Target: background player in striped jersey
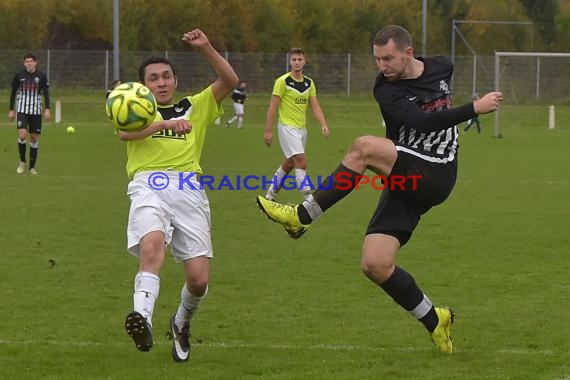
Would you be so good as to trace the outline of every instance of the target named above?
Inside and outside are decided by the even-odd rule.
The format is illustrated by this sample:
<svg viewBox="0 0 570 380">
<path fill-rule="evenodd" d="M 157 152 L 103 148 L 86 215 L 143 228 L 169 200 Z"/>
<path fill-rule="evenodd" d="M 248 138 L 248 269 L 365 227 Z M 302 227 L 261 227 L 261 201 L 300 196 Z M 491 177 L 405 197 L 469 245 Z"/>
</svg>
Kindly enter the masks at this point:
<svg viewBox="0 0 570 380">
<path fill-rule="evenodd" d="M 273 126 L 276 113 L 279 111 L 278 133 L 280 145 L 285 157 L 282 163 L 274 174 L 273 181 L 266 195 L 267 199 L 275 200 L 281 182 L 286 175 L 294 169 L 297 185 L 305 198 L 309 197 L 312 189 L 300 188 L 306 176 L 306 168 L 307 164 L 305 150 L 307 137 L 306 120 L 307 107 L 310 105 L 316 118 L 320 125 L 323 136 L 327 138 L 329 134 L 327 123 L 317 98 L 316 87 L 314 81 L 302 73 L 306 62 L 304 50 L 297 48 L 291 48 L 289 54 L 290 71 L 276 79 L 267 113 L 264 135 L 264 141 L 266 145 L 271 146 L 273 139 Z"/>
<path fill-rule="evenodd" d="M 234 117 L 228 120 L 225 127 L 229 128 L 232 123 L 237 120 L 237 128 L 240 129 L 243 127 L 243 123 L 245 114 L 245 102 L 247 98 L 247 84 L 245 81 L 241 81 L 239 85 L 233 92 L 231 96 L 233 103 L 234 113 Z"/>
<path fill-rule="evenodd" d="M 310 199 L 297 206 L 281 204 L 258 196 L 257 201 L 261 209 L 273 220 L 282 224 L 292 237 L 298 238 L 305 232 L 309 224 L 342 199 L 355 188 L 366 168 L 382 176 L 419 176 L 416 189 L 410 186 L 401 189 L 387 187 L 381 194 L 379 203 L 368 226 L 362 250 L 361 266 L 365 275 L 382 289 L 399 305 L 422 323 L 428 331 L 434 344 L 443 352 L 450 353 L 454 351 L 450 333 L 455 313 L 449 308 L 435 307 L 408 272 L 395 265 L 395 257 L 400 248 L 408 242 L 422 215 L 448 198 L 456 182 L 458 143 L 458 124 L 476 116 L 498 110 L 502 97 L 501 92 L 492 92 L 475 101 L 453 109 L 449 84 L 453 70 L 451 61 L 444 57 L 414 57 L 411 37 L 406 29 L 393 24 L 380 30 L 375 36 L 373 50 L 379 72 L 374 88 L 374 94 L 386 124 L 386 137 L 362 136 L 354 140 L 350 150 L 340 165 L 331 175 L 333 184 L 325 183 L 322 190 L 317 190 Z M 338 186 L 337 175 L 342 175 L 342 186 Z"/>
<path fill-rule="evenodd" d="M 8 116 L 11 121 L 16 116 L 18 132 L 18 148 L 20 160 L 17 170 L 18 175 L 24 173 L 26 162 L 26 151 L 28 136 L 30 145 L 29 161 L 29 170 L 30 174 L 38 174 L 35 169 L 38 153 L 39 135 L 40 137 L 42 126 L 42 94 L 45 102 L 43 113 L 46 120 L 51 120 L 49 90 L 49 83 L 46 74 L 37 70 L 38 63 L 36 56 L 31 53 L 27 53 L 24 57 L 24 69 L 16 74 L 13 79 L 10 100 L 10 108 Z"/>
</svg>

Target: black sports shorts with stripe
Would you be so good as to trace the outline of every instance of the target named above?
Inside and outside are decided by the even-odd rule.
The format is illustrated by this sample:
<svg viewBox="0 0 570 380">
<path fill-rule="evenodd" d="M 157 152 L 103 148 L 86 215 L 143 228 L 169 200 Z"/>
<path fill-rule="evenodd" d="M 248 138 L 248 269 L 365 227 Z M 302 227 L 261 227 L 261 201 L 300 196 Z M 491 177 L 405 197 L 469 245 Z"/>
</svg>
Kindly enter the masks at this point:
<svg viewBox="0 0 570 380">
<path fill-rule="evenodd" d="M 380 233 L 395 236 L 402 247 L 408 242 L 422 215 L 430 209 L 446 200 L 450 194 L 455 184 L 457 175 L 457 157 L 443 157 L 435 155 L 428 155 L 423 151 L 411 147 L 405 144 L 395 142 L 398 156 L 388 179 L 388 183 L 382 193 L 377 207 L 368 225 L 366 235 Z M 397 184 L 402 182 L 402 177 L 406 178 L 402 186 Z"/>
<path fill-rule="evenodd" d="M 21 113 L 17 113 L 17 129 L 27 129 L 31 133 L 37 134 L 41 134 L 42 124 L 42 115 L 33 115 Z"/>
</svg>

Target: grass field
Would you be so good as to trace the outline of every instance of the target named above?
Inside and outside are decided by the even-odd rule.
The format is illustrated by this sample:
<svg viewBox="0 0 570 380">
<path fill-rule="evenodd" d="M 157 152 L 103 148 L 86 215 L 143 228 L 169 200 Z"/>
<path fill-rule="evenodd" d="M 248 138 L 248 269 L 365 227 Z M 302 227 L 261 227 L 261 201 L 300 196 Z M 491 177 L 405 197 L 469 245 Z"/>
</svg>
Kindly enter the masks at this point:
<svg viewBox="0 0 570 380">
<path fill-rule="evenodd" d="M 154 314 L 155 346 L 150 353 L 139 353 L 123 329 L 124 316 L 131 310 L 133 279 L 139 262 L 126 253 L 125 231 L 129 202 L 126 196 L 125 149 L 103 116 L 102 94 L 63 96 L 63 124 L 47 123 L 40 145 L 37 176 L 15 174 L 18 159 L 15 126 L 4 118 L 0 123 L 0 267 L 0 379 L 515 379 L 570 380 L 570 283 L 569 279 L 570 173 L 570 109 L 559 106 L 557 130 L 547 130 L 548 107 L 505 107 L 501 113 L 503 139 L 492 138 L 492 116 L 482 116 L 483 134 L 471 130 L 461 137 L 459 180 L 450 199 L 425 216 L 410 243 L 399 253 L 398 264 L 410 271 L 436 304 L 453 306 L 458 314 L 453 332 L 457 349 L 454 355 L 439 354 L 433 347 L 424 329 L 359 272 L 362 236 L 379 194 L 369 187 L 354 192 L 319 220 L 303 238 L 295 242 L 260 213 L 254 202 L 256 191 L 208 191 L 212 209 L 215 258 L 212 263 L 210 291 L 193 323 L 193 351 L 190 363 L 174 364 L 167 335 L 169 318 L 178 304 L 183 269 L 169 257 L 161 275 L 161 291 Z M 244 129 L 210 128 L 203 158 L 203 169 L 210 175 L 272 175 L 281 158 L 279 147 L 265 148 L 261 135 L 268 96 L 253 96 L 246 108 L 247 118 Z M 309 175 L 326 175 L 339 163 L 354 137 L 364 134 L 381 134 L 377 106 L 368 98 L 320 97 L 332 131 L 329 140 L 322 140 L 313 120 L 308 145 Z M 281 199 L 296 201 L 301 196 L 292 190 Z M 67 136 L 65 126 L 74 125 L 78 133 Z"/>
</svg>

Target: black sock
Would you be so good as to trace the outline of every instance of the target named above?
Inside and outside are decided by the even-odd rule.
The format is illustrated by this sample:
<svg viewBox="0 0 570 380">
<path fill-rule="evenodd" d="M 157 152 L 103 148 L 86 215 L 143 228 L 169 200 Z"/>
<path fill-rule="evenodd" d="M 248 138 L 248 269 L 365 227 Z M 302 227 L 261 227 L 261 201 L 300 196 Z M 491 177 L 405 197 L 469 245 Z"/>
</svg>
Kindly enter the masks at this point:
<svg viewBox="0 0 570 380">
<path fill-rule="evenodd" d="M 18 140 L 18 147 L 20 159 L 20 162 L 26 162 L 26 144 L 25 140 L 24 143 L 20 143 Z"/>
<path fill-rule="evenodd" d="M 38 148 L 36 147 L 30 147 L 30 164 L 29 168 L 31 169 L 35 167 L 37 157 L 38 153 Z"/>
<path fill-rule="evenodd" d="M 307 225 L 311 223 L 312 223 L 313 220 L 312 219 L 305 208 L 302 204 L 300 204 L 297 210 L 297 215 L 298 213 L 299 220 L 302 224 Z"/>
<path fill-rule="evenodd" d="M 437 326 L 439 322 L 439 319 L 435 311 L 435 307 L 433 305 L 431 308 L 425 316 L 419 319 L 419 320 L 426 328 L 429 332 L 433 332 Z"/>
<path fill-rule="evenodd" d="M 341 163 L 336 170 L 332 172 L 313 194 L 315 200 L 323 212 L 345 197 L 347 195 L 353 190 L 357 183 L 361 174 L 348 168 Z M 298 212 L 299 220 L 304 224 L 311 224 L 312 219 L 303 205 L 299 205 Z"/>
<path fill-rule="evenodd" d="M 396 266 L 393 273 L 385 282 L 380 285 L 383 290 L 397 303 L 408 312 L 414 310 L 424 299 L 424 294 L 417 285 L 413 277 L 407 272 L 400 267 Z M 418 319 L 430 332 L 434 331 L 438 323 L 438 318 L 435 309 L 432 305 L 429 311 L 422 317 Z"/>
</svg>

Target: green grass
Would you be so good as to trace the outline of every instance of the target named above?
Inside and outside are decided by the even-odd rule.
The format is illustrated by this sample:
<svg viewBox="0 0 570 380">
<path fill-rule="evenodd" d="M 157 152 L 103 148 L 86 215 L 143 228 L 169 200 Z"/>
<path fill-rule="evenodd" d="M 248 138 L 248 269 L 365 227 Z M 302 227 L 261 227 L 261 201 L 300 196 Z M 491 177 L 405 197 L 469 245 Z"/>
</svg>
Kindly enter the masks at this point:
<svg viewBox="0 0 570 380">
<path fill-rule="evenodd" d="M 123 319 L 132 307 L 132 289 L 138 261 L 126 253 L 125 229 L 129 203 L 126 193 L 125 146 L 113 134 L 103 115 L 102 94 L 85 94 L 63 100 L 63 124 L 47 123 L 40 143 L 39 176 L 17 175 L 16 131 L 12 123 L 0 121 L 0 262 L 2 267 L 0 321 L 0 379 L 187 379 L 569 379 L 570 375 L 568 249 L 570 244 L 569 171 L 570 111 L 557 107 L 558 125 L 554 131 L 547 130 L 547 107 L 505 107 L 501 113 L 503 139 L 492 138 L 492 116 L 482 116 L 483 134 L 477 135 L 474 130 L 461 137 L 459 180 L 450 199 L 424 216 L 411 242 L 399 254 L 398 263 L 412 273 L 435 303 L 454 306 L 458 317 L 453 331 L 458 352 L 450 356 L 435 352 L 424 329 L 361 274 L 359 265 L 362 236 L 379 196 L 371 187 L 356 191 L 320 219 L 300 241 L 290 240 L 280 227 L 268 221 L 255 207 L 255 191 L 208 191 L 212 209 L 215 258 L 212 263 L 210 291 L 193 324 L 193 352 L 190 364 L 173 363 L 167 334 L 169 317 L 177 306 L 183 269 L 169 258 L 161 275 L 161 291 L 155 311 L 155 348 L 149 353 L 138 353 L 123 329 Z M 202 164 L 206 173 L 216 176 L 244 174 L 272 175 L 282 156 L 278 144 L 268 149 L 262 142 L 262 130 L 268 96 L 257 95 L 247 104 L 245 130 L 210 128 Z M 331 137 L 324 141 L 312 120 L 308 148 L 309 175 L 326 175 L 337 166 L 355 136 L 380 133 L 377 105 L 367 98 L 321 97 L 321 102 L 331 128 Z M 291 190 L 282 199 L 298 200 L 301 196 Z M 63 130 L 72 123 L 78 132 L 69 136 Z"/>
</svg>

